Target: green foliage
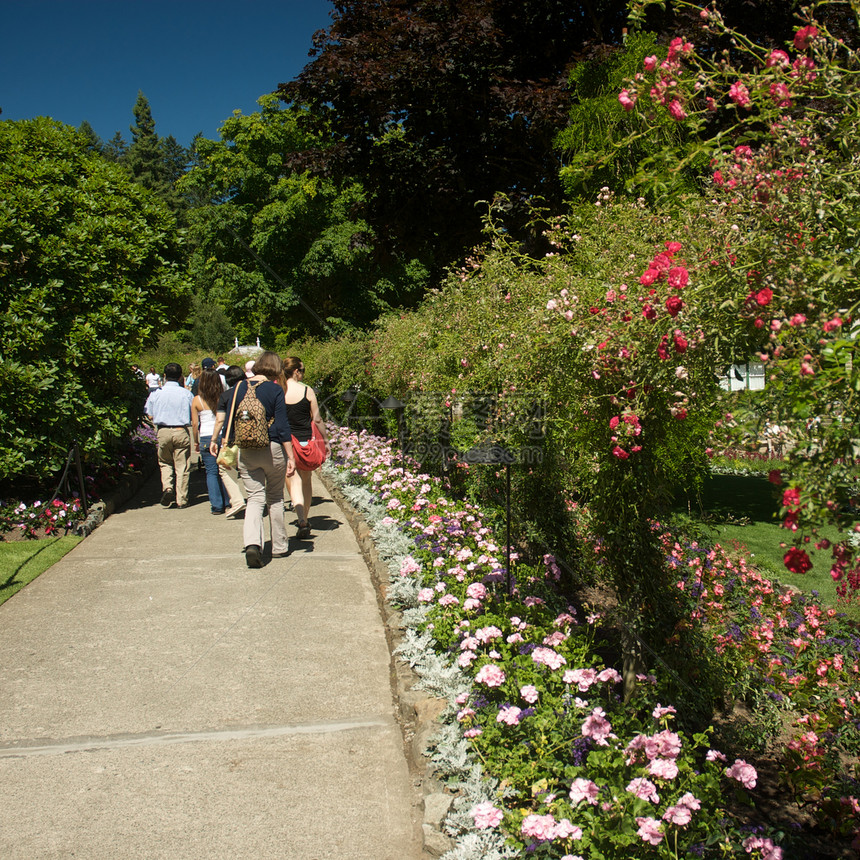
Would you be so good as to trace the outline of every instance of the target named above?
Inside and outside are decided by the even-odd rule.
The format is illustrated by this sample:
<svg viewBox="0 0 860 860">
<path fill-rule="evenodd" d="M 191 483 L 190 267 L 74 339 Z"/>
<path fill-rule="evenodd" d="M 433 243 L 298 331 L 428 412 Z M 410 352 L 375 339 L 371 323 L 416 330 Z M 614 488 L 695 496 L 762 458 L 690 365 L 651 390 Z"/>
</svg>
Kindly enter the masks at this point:
<svg viewBox="0 0 860 860">
<path fill-rule="evenodd" d="M 129 128 L 132 134 L 132 143 L 118 158 L 130 173 L 134 180 L 155 193 L 166 203 L 175 214 L 179 214 L 186 208 L 186 202 L 176 189 L 176 182 L 184 174 L 190 155 L 172 136 L 161 138 L 157 136 L 149 102 L 140 90 L 133 111 L 136 123 Z"/>
<path fill-rule="evenodd" d="M 626 78 L 631 78 L 641 69 L 644 58 L 658 51 L 655 35 L 647 32 L 630 35 L 623 48 L 603 58 L 573 64 L 569 77 L 572 94 L 572 105 L 567 126 L 558 134 L 555 142 L 563 160 L 560 173 L 567 195 L 572 198 L 594 199 L 602 186 L 618 189 L 626 187 L 635 192 L 652 192 L 659 187 L 661 196 L 692 187 L 692 176 L 659 169 L 656 160 L 667 166 L 681 157 L 686 135 L 667 115 L 650 123 L 624 110 L 617 98 Z"/>
<path fill-rule="evenodd" d="M 63 464 L 68 446 L 76 439 L 87 456 L 96 460 L 108 455 L 114 443 L 136 424 L 141 408 L 139 383 L 127 368 L 132 355 L 160 329 L 185 314 L 185 284 L 178 265 L 179 249 L 173 217 L 150 193 L 130 181 L 124 171 L 88 150 L 88 141 L 71 128 L 41 117 L 32 121 L 0 122 L 0 481 L 16 476 L 49 477 Z"/>
<path fill-rule="evenodd" d="M 232 348 L 235 336 L 234 331 L 224 310 L 218 305 L 204 301 L 199 296 L 195 296 L 192 303 L 192 317 L 193 321 L 190 333 L 190 339 L 194 346 L 211 353 L 222 353 Z"/>
<path fill-rule="evenodd" d="M 237 113 L 222 124 L 220 141 L 196 140 L 197 166 L 180 182 L 181 191 L 199 203 L 189 215 L 194 251 L 189 267 L 203 299 L 223 308 L 242 341 L 259 336 L 268 342 L 302 333 L 335 334 L 369 322 L 393 305 L 410 302 L 423 288 L 427 275 L 418 261 L 381 260 L 376 253 L 373 231 L 359 214 L 365 197 L 359 184 L 348 182 L 339 187 L 331 181 L 288 170 L 284 164 L 294 151 L 319 143 L 301 132 L 293 114 L 280 108 L 276 96 L 260 97 L 261 110 L 247 117 Z"/>
</svg>

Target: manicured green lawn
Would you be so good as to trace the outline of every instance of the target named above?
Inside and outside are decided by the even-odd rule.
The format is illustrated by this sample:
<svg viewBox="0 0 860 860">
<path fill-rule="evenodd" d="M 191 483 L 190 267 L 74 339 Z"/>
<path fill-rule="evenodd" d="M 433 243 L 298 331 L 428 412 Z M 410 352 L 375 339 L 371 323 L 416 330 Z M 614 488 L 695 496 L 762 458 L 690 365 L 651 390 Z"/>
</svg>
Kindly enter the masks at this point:
<svg viewBox="0 0 860 860">
<path fill-rule="evenodd" d="M 779 544 L 793 545 L 794 534 L 780 527 L 778 516 L 780 506 L 778 490 L 762 476 L 715 475 L 706 482 L 701 495 L 701 509 L 696 500 L 690 500 L 689 513 L 711 527 L 712 539 L 726 547 L 745 548 L 758 568 L 765 575 L 808 592 L 817 591 L 823 605 L 837 608 L 856 620 L 860 620 L 860 605 L 851 607 L 837 603 L 836 584 L 830 576 L 831 554 L 829 550 L 816 551 L 813 544 L 801 545 L 808 551 L 814 567 L 806 574 L 793 574 L 786 569 L 782 561 L 785 550 Z M 824 529 L 820 535 L 832 540 L 837 537 L 836 529 Z"/>
<path fill-rule="evenodd" d="M 60 559 L 84 538 L 74 536 L 62 536 L 35 540 L 0 542 L 0 605 Z"/>
</svg>

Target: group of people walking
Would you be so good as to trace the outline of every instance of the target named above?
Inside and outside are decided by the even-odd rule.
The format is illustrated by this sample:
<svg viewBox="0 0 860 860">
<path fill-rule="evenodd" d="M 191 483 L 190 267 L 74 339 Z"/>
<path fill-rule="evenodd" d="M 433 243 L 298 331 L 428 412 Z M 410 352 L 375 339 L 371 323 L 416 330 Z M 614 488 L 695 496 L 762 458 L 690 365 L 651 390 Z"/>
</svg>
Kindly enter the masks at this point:
<svg viewBox="0 0 860 860">
<path fill-rule="evenodd" d="M 289 548 L 285 519 L 285 487 L 288 491 L 297 520 L 297 539 L 310 538 L 309 508 L 312 502 L 312 461 L 302 454 L 309 445 L 324 446 L 326 457 L 330 449 L 315 392 L 303 383 L 304 365 L 298 357 L 283 360 L 274 352 L 264 351 L 247 370 L 233 364 L 219 373 L 212 359 L 204 359 L 194 379 L 194 392 L 185 386 L 181 367 L 175 363 L 165 365 L 163 384 L 150 393 L 145 406 L 146 415 L 156 425 L 162 486 L 161 504 L 167 507 L 187 508 L 192 449 L 198 451 L 206 472 L 207 490 L 212 514 L 235 518 L 244 512 L 243 540 L 246 563 L 251 569 L 263 566 L 265 508 L 269 511 L 272 558 L 287 556 Z M 238 444 L 238 471 L 247 499 L 228 469 L 217 461 L 220 449 Z M 246 428 L 256 421 L 260 438 L 245 444 Z M 299 464 L 293 446 L 299 446 Z"/>
</svg>

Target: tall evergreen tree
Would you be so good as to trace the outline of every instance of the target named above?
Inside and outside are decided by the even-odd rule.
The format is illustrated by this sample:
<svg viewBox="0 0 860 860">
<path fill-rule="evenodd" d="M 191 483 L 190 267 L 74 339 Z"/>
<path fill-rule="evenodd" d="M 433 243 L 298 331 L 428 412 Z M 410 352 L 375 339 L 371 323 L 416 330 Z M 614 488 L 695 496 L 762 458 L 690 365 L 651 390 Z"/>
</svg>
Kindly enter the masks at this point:
<svg viewBox="0 0 860 860">
<path fill-rule="evenodd" d="M 103 153 L 105 147 L 104 143 L 88 121 L 84 119 L 78 127 L 78 132 L 87 140 L 87 148 L 92 152 Z"/>
<path fill-rule="evenodd" d="M 150 105 L 143 92 L 139 91 L 133 111 L 136 123 L 130 127 L 132 142 L 123 160 L 126 167 L 134 180 L 157 194 L 177 215 L 186 208 L 185 202 L 175 189 L 175 183 L 185 171 L 188 161 L 188 153 L 172 136 L 162 139 L 157 135 Z"/>
<path fill-rule="evenodd" d="M 102 153 L 108 160 L 119 163 L 124 159 L 128 149 L 128 143 L 122 138 L 121 134 L 118 130 L 111 139 L 103 147 Z"/>
</svg>

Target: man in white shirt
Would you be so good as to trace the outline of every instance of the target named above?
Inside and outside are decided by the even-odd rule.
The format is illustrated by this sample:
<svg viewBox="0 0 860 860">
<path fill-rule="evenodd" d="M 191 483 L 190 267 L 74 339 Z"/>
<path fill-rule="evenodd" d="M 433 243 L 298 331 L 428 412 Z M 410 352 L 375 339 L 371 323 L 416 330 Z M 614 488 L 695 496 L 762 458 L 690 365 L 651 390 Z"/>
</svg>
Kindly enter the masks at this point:
<svg viewBox="0 0 860 860">
<path fill-rule="evenodd" d="M 151 366 L 149 373 L 146 374 L 145 381 L 150 394 L 161 387 L 161 376 L 155 372 L 155 368 Z"/>
</svg>

